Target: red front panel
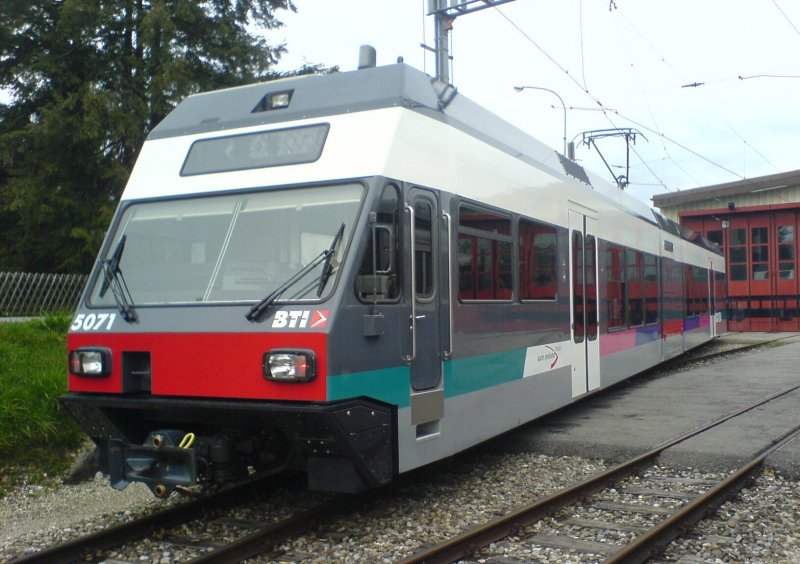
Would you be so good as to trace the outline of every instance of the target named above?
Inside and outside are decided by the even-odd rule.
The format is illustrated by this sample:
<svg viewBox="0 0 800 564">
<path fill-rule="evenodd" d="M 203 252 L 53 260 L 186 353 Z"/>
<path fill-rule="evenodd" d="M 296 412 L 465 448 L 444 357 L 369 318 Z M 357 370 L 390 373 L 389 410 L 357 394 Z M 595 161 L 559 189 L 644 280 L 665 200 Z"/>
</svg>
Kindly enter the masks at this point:
<svg viewBox="0 0 800 564">
<path fill-rule="evenodd" d="M 69 375 L 69 391 L 76 392 L 123 393 L 122 352 L 149 352 L 151 363 L 151 391 L 153 395 L 228 398 L 320 401 L 326 400 L 326 335 L 322 333 L 283 333 L 279 334 L 237 333 L 183 333 L 113 334 L 76 333 L 68 335 L 68 349 L 72 350 L 82 347 L 106 347 L 112 350 L 112 372 L 109 376 L 100 378 Z M 263 379 L 262 360 L 263 354 L 273 349 L 312 349 L 316 355 L 316 377 L 312 382 L 296 383 L 277 383 Z"/>
</svg>

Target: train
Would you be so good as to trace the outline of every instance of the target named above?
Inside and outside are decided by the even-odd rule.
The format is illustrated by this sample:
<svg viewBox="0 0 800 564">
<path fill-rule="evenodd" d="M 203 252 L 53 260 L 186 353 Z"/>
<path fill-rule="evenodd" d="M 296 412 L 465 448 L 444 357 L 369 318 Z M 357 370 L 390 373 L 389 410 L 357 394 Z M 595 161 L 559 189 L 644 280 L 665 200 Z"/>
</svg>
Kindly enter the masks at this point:
<svg viewBox="0 0 800 564">
<path fill-rule="evenodd" d="M 241 481 L 256 472 L 304 471 L 311 490 L 353 493 L 388 484 L 404 473 L 444 459 L 619 382 L 708 341 L 725 330 L 724 259 L 718 248 L 464 96 L 454 88 L 402 62 L 322 75 L 296 77 L 193 95 L 180 102 L 148 135 L 129 178 L 67 334 L 68 390 L 59 400 L 98 447 L 101 469 L 115 489 L 140 481 L 162 498 L 183 486 Z"/>
</svg>

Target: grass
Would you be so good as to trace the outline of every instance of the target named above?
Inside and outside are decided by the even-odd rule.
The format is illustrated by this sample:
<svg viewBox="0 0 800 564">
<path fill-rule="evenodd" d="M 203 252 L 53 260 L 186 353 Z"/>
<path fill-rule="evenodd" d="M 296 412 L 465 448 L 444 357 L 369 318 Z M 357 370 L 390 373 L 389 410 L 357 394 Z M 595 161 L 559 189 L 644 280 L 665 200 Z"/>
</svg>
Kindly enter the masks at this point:
<svg viewBox="0 0 800 564">
<path fill-rule="evenodd" d="M 26 480 L 62 474 L 70 462 L 70 453 L 81 444 L 84 435 L 72 418 L 58 403 L 57 397 L 66 391 L 67 378 L 66 361 L 66 335 L 70 320 L 69 314 L 58 314 L 22 323 L 0 323 L 0 493 L 17 483 L 24 473 Z"/>
</svg>

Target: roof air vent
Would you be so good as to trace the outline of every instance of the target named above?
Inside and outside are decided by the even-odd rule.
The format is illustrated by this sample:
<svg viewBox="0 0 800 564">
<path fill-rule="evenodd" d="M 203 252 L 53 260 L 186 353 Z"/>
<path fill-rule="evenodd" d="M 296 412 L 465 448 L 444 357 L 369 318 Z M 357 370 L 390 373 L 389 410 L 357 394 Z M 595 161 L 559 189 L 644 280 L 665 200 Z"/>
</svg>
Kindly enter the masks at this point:
<svg viewBox="0 0 800 564">
<path fill-rule="evenodd" d="M 372 68 L 376 67 L 376 61 L 377 57 L 375 48 L 369 45 L 361 45 L 359 52 L 359 58 L 358 69 Z"/>
<path fill-rule="evenodd" d="M 557 154 L 565 173 L 589 186 L 592 186 L 591 182 L 583 167 L 576 163 L 572 160 L 563 156 L 559 152 Z"/>
</svg>

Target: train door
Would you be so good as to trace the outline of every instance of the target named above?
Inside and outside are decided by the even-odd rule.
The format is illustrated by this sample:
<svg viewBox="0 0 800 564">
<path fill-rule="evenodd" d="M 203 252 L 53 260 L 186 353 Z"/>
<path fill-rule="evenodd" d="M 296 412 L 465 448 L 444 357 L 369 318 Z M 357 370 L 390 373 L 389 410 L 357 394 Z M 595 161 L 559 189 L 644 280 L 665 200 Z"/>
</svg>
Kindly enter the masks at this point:
<svg viewBox="0 0 800 564">
<path fill-rule="evenodd" d="M 406 243 L 408 250 L 408 271 L 410 275 L 407 282 L 409 314 L 410 339 L 406 359 L 410 367 L 411 391 L 411 421 L 417 428 L 418 439 L 438 433 L 438 423 L 444 414 L 444 395 L 442 387 L 442 340 L 440 332 L 440 303 L 442 299 L 442 288 L 447 288 L 447 280 L 440 280 L 448 274 L 440 270 L 439 249 L 442 228 L 435 194 L 427 190 L 415 188 L 409 190 L 405 208 L 409 218 L 409 228 Z"/>
<path fill-rule="evenodd" d="M 600 360 L 598 335 L 597 278 L 597 257 L 596 220 L 574 210 L 569 210 L 570 244 L 570 279 L 572 298 L 571 306 L 572 362 L 572 398 L 600 387 Z"/>
</svg>

